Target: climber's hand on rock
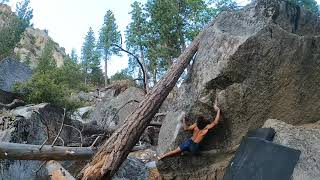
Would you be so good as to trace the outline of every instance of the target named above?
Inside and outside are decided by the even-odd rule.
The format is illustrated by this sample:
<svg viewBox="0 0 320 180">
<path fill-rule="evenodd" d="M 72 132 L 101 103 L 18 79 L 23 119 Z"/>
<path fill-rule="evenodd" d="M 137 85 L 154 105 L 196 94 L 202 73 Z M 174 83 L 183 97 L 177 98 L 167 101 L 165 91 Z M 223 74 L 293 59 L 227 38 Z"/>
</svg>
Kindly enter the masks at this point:
<svg viewBox="0 0 320 180">
<path fill-rule="evenodd" d="M 217 101 L 217 100 L 216 98 L 214 105 L 214 110 L 216 111 L 220 110 L 220 109 L 217 104 L 218 104 Z"/>
</svg>

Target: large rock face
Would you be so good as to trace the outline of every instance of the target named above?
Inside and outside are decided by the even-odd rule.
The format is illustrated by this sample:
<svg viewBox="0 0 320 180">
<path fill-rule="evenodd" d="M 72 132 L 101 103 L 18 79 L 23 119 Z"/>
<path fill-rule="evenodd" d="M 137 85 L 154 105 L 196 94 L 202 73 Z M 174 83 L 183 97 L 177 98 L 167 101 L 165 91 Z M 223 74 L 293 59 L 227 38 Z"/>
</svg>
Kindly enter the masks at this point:
<svg viewBox="0 0 320 180">
<path fill-rule="evenodd" d="M 90 119 L 97 121 L 97 124 L 102 127 L 106 130 L 111 131 L 113 131 L 123 124 L 124 120 L 136 109 L 139 103 L 139 102 L 143 100 L 145 94 L 144 93 L 141 89 L 134 87 L 130 87 L 123 92 L 119 94 L 113 94 L 116 96 L 109 97 L 111 96 L 106 96 L 101 102 L 97 104 L 95 110 L 94 110 Z"/>
<path fill-rule="evenodd" d="M 13 92 L 14 88 L 14 85 L 19 82 L 23 82 L 26 81 L 31 78 L 32 72 L 30 68 L 16 60 L 9 58 L 0 61 L 0 89 L 4 91 L 11 92 Z"/>
<path fill-rule="evenodd" d="M 64 60 L 66 57 L 65 49 L 59 46 L 59 44 L 55 42 L 50 38 L 46 30 L 35 29 L 31 27 L 26 29 L 21 38 L 19 42 L 14 49 L 14 54 L 19 60 L 23 62 L 30 61 L 31 68 L 36 67 L 38 63 L 38 59 L 41 55 L 44 48 L 49 41 L 53 42 L 53 48 L 52 52 L 54 60 L 55 60 L 58 67 L 60 67 L 64 64 Z M 8 5 L 0 4 L 0 30 L 12 26 L 12 20 L 16 19 L 16 15 L 12 12 L 10 7 Z"/>
<path fill-rule="evenodd" d="M 27 61 L 29 57 L 30 65 L 32 68 L 36 67 L 38 63 L 38 59 L 41 55 L 43 50 L 48 42 L 51 41 L 53 42 L 53 50 L 52 51 L 53 58 L 56 62 L 57 66 L 60 67 L 64 64 L 64 60 L 66 57 L 65 49 L 60 47 L 59 44 L 54 42 L 53 41 L 49 36 L 47 32 L 43 30 L 30 28 L 27 28 L 22 37 L 20 41 L 17 45 L 14 51 L 17 57 L 23 62 Z"/>
<path fill-rule="evenodd" d="M 284 1 L 276 0 L 258 0 L 240 10 L 220 14 L 215 20 L 215 24 L 204 32 L 204 37 L 201 41 L 188 81 L 183 84 L 178 93 L 178 98 L 171 105 L 171 113 L 185 111 L 192 124 L 200 114 L 211 118 L 215 115 L 212 111 L 213 100 L 217 97 L 222 110 L 223 117 L 221 123 L 208 136 L 202 144 L 203 150 L 222 149 L 227 149 L 239 143 L 243 135 L 250 129 L 261 127 L 268 118 L 277 118 L 292 124 L 311 123 L 317 121 L 320 116 L 320 92 L 320 18 L 299 7 Z M 173 140 L 163 140 L 168 136 L 160 136 L 166 132 L 172 135 L 181 124 L 177 122 L 177 116 L 170 116 L 164 123 L 171 123 L 171 127 L 164 124 L 160 132 L 159 143 L 163 142 L 166 149 L 160 149 L 163 152 L 173 148 L 186 138 L 186 134 L 180 131 L 176 136 L 172 136 Z M 184 175 L 183 171 L 174 171 L 168 159 L 163 166 L 159 167 L 162 174 L 166 175 L 171 174 L 167 179 L 179 177 L 188 178 L 192 175 Z M 209 164 L 218 163 L 217 160 L 209 160 Z M 194 167 L 188 167 L 188 171 L 193 171 Z M 183 169 L 184 163 L 182 163 L 179 169 Z"/>
<path fill-rule="evenodd" d="M 271 119 L 266 121 L 263 127 L 270 127 L 276 130 L 276 134 L 273 142 L 279 144 L 295 149 L 300 150 L 301 152 L 300 158 L 295 168 L 293 173 L 292 180 L 314 180 L 319 179 L 320 175 L 320 145 L 319 147 L 320 141 L 320 129 L 311 129 L 303 127 L 296 126 L 296 127 L 278 120 Z"/>
<path fill-rule="evenodd" d="M 19 82 L 22 82 L 26 81 L 31 78 L 32 73 L 30 68 L 22 63 L 16 60 L 9 58 L 0 61 L 0 102 L 3 103 L 11 103 L 14 97 L 13 91 L 14 89 L 14 85 Z"/>
<path fill-rule="evenodd" d="M 11 9 L 8 5 L 2 4 L 0 4 L 0 15 L 1 13 L 0 20 L 0 28 L 3 28 L 8 26 L 8 23 L 10 19 L 14 16 L 14 14 L 11 10 Z M 1 14 L 2 12 L 3 14 L 3 15 Z"/>
</svg>

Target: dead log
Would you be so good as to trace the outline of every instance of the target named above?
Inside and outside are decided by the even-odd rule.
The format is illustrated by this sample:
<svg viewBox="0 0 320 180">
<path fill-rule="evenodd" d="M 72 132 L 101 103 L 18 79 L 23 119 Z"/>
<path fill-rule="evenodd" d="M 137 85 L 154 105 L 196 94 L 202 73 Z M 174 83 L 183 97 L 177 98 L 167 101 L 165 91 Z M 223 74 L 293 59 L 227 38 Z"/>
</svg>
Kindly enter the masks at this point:
<svg viewBox="0 0 320 180">
<path fill-rule="evenodd" d="M 151 122 L 149 125 L 149 126 L 158 127 L 160 128 L 162 125 L 162 123 L 160 122 Z"/>
<path fill-rule="evenodd" d="M 1 142 L 0 145 L 0 159 L 21 160 L 40 160 L 44 161 L 51 160 L 85 160 L 89 159 L 93 156 L 95 152 L 92 148 L 84 147 L 68 147 L 56 146 L 52 147 L 51 145 L 47 145 L 43 146 L 40 150 L 41 145 L 20 144 L 14 143 Z"/>
<path fill-rule="evenodd" d="M 110 138 L 106 140 L 104 144 L 100 147 L 98 152 L 95 155 L 92 160 L 80 173 L 78 177 L 84 180 L 93 179 L 105 179 L 110 180 L 130 152 L 130 151 L 139 140 L 140 137 L 148 126 L 154 116 L 158 111 L 161 105 L 175 85 L 177 81 L 197 51 L 203 33 L 200 33 L 186 50 L 170 68 L 164 76 L 150 92 L 145 97 L 133 114 L 127 117 L 124 124 L 114 132 Z M 210 23 L 210 26 L 214 23 Z"/>
<path fill-rule="evenodd" d="M 26 105 L 27 104 L 23 101 L 18 99 L 14 99 L 13 102 L 12 102 L 8 104 L 6 104 L 0 103 L 0 109 L 5 109 L 9 110 L 13 109 L 17 107 Z"/>
<path fill-rule="evenodd" d="M 50 161 L 46 163 L 46 168 L 48 172 L 49 179 L 52 180 L 75 180 L 75 178 L 67 171 L 61 166 L 61 164 L 53 160 Z"/>
</svg>

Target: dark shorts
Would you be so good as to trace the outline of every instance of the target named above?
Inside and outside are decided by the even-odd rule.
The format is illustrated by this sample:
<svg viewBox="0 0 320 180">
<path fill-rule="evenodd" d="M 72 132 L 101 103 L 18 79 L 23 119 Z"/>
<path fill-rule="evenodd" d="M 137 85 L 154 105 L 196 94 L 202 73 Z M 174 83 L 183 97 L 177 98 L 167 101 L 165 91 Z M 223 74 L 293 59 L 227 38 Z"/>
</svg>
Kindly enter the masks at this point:
<svg viewBox="0 0 320 180">
<path fill-rule="evenodd" d="M 191 139 L 189 139 L 185 141 L 179 145 L 180 150 L 183 152 L 187 151 L 192 153 L 194 154 L 198 154 L 199 152 L 199 144 L 198 144 L 192 141 L 194 140 Z"/>
</svg>

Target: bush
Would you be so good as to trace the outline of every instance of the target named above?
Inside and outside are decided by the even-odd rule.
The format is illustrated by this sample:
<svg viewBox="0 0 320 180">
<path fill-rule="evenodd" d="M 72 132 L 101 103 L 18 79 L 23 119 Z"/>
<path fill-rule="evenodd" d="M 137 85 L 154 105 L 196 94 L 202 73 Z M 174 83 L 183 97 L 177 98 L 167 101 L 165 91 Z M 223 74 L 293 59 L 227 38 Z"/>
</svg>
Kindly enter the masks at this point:
<svg viewBox="0 0 320 180">
<path fill-rule="evenodd" d="M 122 71 L 118 72 L 112 76 L 111 75 L 111 79 L 110 77 L 111 81 L 126 80 L 133 80 L 132 76 L 130 75 L 129 74 L 127 69 L 123 69 Z"/>
<path fill-rule="evenodd" d="M 69 111 L 71 111 L 82 106 L 83 103 L 76 101 L 70 99 L 71 94 L 86 88 L 81 82 L 83 76 L 80 67 L 69 59 L 66 59 L 64 67 L 58 68 L 56 67 L 55 62 L 52 56 L 52 51 L 53 47 L 51 42 L 49 42 L 44 49 L 42 54 L 39 59 L 39 63 L 37 67 L 34 71 L 32 78 L 28 82 L 16 84 L 15 91 L 23 94 L 24 100 L 28 103 L 41 103 L 45 102 L 50 103 L 57 106 L 65 108 Z"/>
</svg>

